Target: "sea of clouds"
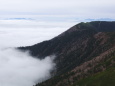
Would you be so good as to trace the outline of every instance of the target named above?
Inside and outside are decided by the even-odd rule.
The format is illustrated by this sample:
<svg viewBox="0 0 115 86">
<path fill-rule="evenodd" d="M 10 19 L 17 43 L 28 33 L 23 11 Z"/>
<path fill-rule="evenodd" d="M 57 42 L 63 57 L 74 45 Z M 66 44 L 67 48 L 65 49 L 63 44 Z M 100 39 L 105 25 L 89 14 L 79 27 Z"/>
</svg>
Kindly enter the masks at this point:
<svg viewBox="0 0 115 86">
<path fill-rule="evenodd" d="M 41 42 L 45 40 L 48 40 L 58 35 L 66 30 L 71 26 L 74 24 L 67 23 L 57 22 L 59 23 L 53 22 L 41 22 L 34 20 L 17 20 L 13 19 L 15 20 L 0 20 L 0 59 L 0 86 L 32 86 L 37 83 L 40 82 L 41 82 L 49 78 L 50 76 L 50 71 L 55 67 L 55 63 L 53 62 L 54 56 L 48 56 L 44 59 L 40 60 L 41 59 L 37 59 L 29 55 L 28 51 L 26 52 L 22 52 L 18 50 L 15 49 L 15 47 L 24 46 L 28 46 Z M 65 24 L 65 28 L 64 26 Z"/>
</svg>

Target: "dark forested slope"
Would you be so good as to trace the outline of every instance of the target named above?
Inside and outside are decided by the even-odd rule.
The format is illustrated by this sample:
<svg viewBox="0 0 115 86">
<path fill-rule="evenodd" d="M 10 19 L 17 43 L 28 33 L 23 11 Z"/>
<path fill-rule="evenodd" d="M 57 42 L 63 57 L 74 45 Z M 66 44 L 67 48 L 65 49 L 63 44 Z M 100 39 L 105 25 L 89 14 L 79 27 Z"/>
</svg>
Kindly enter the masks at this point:
<svg viewBox="0 0 115 86">
<path fill-rule="evenodd" d="M 115 22 L 97 21 L 94 22 L 80 23 L 70 28 L 70 29 L 56 37 L 50 40 L 39 43 L 32 46 L 24 47 L 20 47 L 19 49 L 24 51 L 29 50 L 31 55 L 38 57 L 36 58 L 41 58 L 41 59 L 47 56 L 55 54 L 56 56 L 55 63 L 56 61 L 57 70 L 55 74 L 58 78 L 65 73 L 69 72 L 73 70 L 77 67 L 78 67 L 86 62 L 87 62 L 99 56 L 104 56 L 101 54 L 108 53 L 106 52 L 115 46 Z M 53 82 L 57 80 L 57 83 L 53 84 L 48 84 L 48 80 L 47 83 L 42 86 L 65 86 L 58 84 L 61 82 L 54 77 L 56 79 L 52 79 Z M 94 63 L 96 64 L 97 59 Z M 100 63 L 100 59 L 98 62 Z M 68 73 L 67 76 L 69 76 Z M 50 80 L 49 81 L 50 83 Z"/>
</svg>

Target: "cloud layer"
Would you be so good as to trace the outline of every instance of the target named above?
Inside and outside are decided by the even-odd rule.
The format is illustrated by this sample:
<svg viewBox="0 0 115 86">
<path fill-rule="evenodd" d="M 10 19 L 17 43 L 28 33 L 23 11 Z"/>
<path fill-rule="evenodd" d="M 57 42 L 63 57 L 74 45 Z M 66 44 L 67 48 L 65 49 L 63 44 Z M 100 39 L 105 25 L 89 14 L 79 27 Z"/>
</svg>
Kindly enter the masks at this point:
<svg viewBox="0 0 115 86">
<path fill-rule="evenodd" d="M 37 83 L 42 81 L 50 77 L 50 71 L 55 67 L 55 63 L 53 63 L 54 56 L 49 56 L 42 60 L 38 59 L 37 59 L 34 57 L 30 56 L 28 52 L 22 52 L 14 49 L 14 47 L 25 46 L 32 45 L 41 41 L 50 39 L 57 35 L 66 30 L 68 26 L 66 26 L 67 24 L 72 25 L 68 23 L 65 24 L 66 27 L 64 27 L 64 25 L 60 23 L 52 23 L 55 25 L 51 26 L 51 23 L 34 21 L 35 20 L 0 20 L 0 40 L 1 38 L 0 47 L 0 86 L 32 86 Z"/>
<path fill-rule="evenodd" d="M 45 80 L 50 77 L 50 72 L 53 68 L 56 65 L 53 62 L 53 57 L 46 57 L 45 59 L 41 60 L 31 57 L 28 53 L 24 53 L 13 49 L 5 49 L 3 50 L 4 49 L 0 50 L 0 86 L 32 86 L 37 83 L 42 81 Z"/>
<path fill-rule="evenodd" d="M 42 22 L 31 20 L 0 20 L 0 37 L 2 40 L 0 43 L 1 47 L 11 47 L 26 46 L 35 44 L 39 42 L 41 42 L 45 40 L 48 40 L 56 36 L 66 30 L 71 26 L 73 26 L 74 23 L 70 23 L 66 22 L 68 23 L 58 22 L 60 23 L 56 22 L 51 23 L 49 22 Z"/>
</svg>

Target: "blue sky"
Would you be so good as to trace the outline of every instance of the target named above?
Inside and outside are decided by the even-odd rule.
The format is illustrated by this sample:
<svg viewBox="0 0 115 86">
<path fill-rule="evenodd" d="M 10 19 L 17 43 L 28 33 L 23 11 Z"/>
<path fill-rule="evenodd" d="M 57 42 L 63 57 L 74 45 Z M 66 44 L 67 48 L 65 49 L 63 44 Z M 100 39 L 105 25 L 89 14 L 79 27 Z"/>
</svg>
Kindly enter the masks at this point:
<svg viewBox="0 0 115 86">
<path fill-rule="evenodd" d="M 0 0 L 0 17 L 1 15 L 0 19 L 2 17 L 11 17 L 12 15 L 16 15 L 17 17 L 21 17 L 27 15 L 29 16 L 27 17 L 31 17 L 37 15 L 42 15 L 42 16 L 44 15 L 49 17 L 50 16 L 55 16 L 56 19 L 63 17 L 65 14 L 67 19 L 68 17 L 73 18 L 86 18 L 84 19 L 91 18 L 97 19 L 104 18 L 109 18 L 113 19 L 115 17 L 114 13 L 115 15 L 115 9 L 114 11 L 115 5 L 115 0 Z"/>
</svg>

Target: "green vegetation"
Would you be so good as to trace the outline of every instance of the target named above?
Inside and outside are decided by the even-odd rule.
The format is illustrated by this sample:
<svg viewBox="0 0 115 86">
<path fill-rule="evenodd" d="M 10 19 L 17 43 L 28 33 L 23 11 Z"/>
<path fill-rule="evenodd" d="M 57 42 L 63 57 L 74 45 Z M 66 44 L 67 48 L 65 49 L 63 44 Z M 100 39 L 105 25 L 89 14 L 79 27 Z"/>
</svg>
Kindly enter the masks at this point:
<svg viewBox="0 0 115 86">
<path fill-rule="evenodd" d="M 99 64 L 94 68 L 99 68 L 101 66 L 105 66 L 107 69 L 105 71 L 96 73 L 87 77 L 87 78 L 82 79 L 77 82 L 75 82 L 73 86 L 77 86 L 75 85 L 82 86 L 115 86 L 115 63 L 112 63 L 112 61 L 115 61 L 115 55 L 111 57 L 111 58 L 106 60 L 106 61 Z M 111 54 L 115 54 L 115 52 L 114 52 Z"/>
<path fill-rule="evenodd" d="M 78 86 L 115 86 L 115 68 L 110 68 L 106 70 L 106 71 L 98 73 L 94 75 L 81 80 L 77 82 Z"/>
</svg>

